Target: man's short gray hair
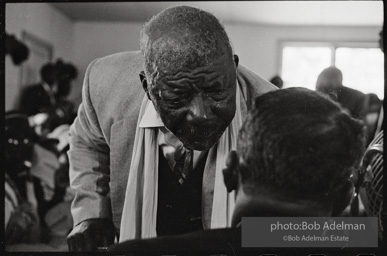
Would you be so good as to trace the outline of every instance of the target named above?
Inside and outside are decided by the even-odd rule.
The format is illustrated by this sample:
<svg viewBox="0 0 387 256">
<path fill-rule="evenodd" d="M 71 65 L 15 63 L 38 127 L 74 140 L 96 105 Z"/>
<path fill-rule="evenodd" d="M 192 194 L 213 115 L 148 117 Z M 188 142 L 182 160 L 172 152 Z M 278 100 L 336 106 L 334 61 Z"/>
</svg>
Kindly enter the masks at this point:
<svg viewBox="0 0 387 256">
<path fill-rule="evenodd" d="M 185 68 L 211 65 L 214 61 L 223 56 L 228 56 L 232 60 L 232 50 L 230 41 L 223 26 L 215 16 L 205 11 L 196 8 L 185 6 L 178 6 L 166 9 L 153 17 L 145 24 L 141 32 L 141 50 L 145 60 L 145 72 L 149 75 L 156 71 L 163 70 L 164 72 L 175 73 Z"/>
</svg>

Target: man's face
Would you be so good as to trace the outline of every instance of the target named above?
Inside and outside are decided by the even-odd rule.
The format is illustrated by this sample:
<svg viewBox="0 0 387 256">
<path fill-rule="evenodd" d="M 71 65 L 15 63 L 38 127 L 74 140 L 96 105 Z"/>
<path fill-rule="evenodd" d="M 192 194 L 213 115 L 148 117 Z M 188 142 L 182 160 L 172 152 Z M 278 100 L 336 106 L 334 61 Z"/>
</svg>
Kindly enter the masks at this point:
<svg viewBox="0 0 387 256">
<path fill-rule="evenodd" d="M 236 70 L 234 62 L 222 57 L 215 62 L 210 66 L 186 68 L 174 74 L 163 71 L 157 70 L 151 74 L 150 81 L 148 77 L 148 87 L 151 98 L 163 122 L 168 129 L 179 138 L 186 148 L 198 150 L 206 150 L 212 147 L 219 139 L 234 117 L 236 107 L 235 103 L 236 81 Z"/>
</svg>

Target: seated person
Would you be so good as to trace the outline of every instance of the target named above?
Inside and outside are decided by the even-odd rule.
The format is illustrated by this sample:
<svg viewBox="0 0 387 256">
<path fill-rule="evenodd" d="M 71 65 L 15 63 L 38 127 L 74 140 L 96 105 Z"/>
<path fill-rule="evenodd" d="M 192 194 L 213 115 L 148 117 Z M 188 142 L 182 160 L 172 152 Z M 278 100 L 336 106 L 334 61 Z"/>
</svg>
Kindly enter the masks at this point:
<svg viewBox="0 0 387 256">
<path fill-rule="evenodd" d="M 163 253 L 191 252 L 234 253 L 245 249 L 241 248 L 241 217 L 257 216 L 314 216 L 318 217 L 337 216 L 346 208 L 352 196 L 353 186 L 349 178 L 358 166 L 364 150 L 364 127 L 354 119 L 336 103 L 319 93 L 304 88 L 291 88 L 270 92 L 256 98 L 254 106 L 247 116 L 239 134 L 237 152 L 233 151 L 228 156 L 226 167 L 223 171 L 224 182 L 229 192 L 236 191 L 235 206 L 232 221 L 232 228 L 205 230 L 178 236 L 170 236 L 141 240 L 131 240 L 112 246 L 109 250 L 135 254 L 152 253 L 157 255 Z"/>
<path fill-rule="evenodd" d="M 44 220 L 46 212 L 56 203 L 51 199 L 53 196 L 47 188 L 53 188 L 56 169 L 59 163 L 55 153 L 44 147 L 48 140 L 44 140 L 38 136 L 30 126 L 27 115 L 14 111 L 8 111 L 5 116 L 5 141 L 4 139 L 5 153 L 4 163 L 5 171 L 5 186 L 6 190 L 5 199 L 5 233 L 7 238 L 6 245 L 10 245 L 24 243 L 29 243 L 48 242 L 50 238 L 49 230 Z M 52 183 L 51 187 L 46 185 Z"/>
<path fill-rule="evenodd" d="M 29 126 L 27 116 L 16 112 L 8 112 L 5 116 L 5 123 L 4 128 L 5 134 L 4 147 L 5 145 L 4 171 L 5 181 L 4 185 L 5 193 L 4 202 L 5 224 L 4 226 L 6 251 L 12 245 L 25 243 L 32 244 L 40 242 L 41 223 L 38 209 L 36 191 L 40 188 L 33 183 L 38 180 L 30 175 L 31 160 L 33 152 L 33 146 L 38 139 Z"/>
</svg>

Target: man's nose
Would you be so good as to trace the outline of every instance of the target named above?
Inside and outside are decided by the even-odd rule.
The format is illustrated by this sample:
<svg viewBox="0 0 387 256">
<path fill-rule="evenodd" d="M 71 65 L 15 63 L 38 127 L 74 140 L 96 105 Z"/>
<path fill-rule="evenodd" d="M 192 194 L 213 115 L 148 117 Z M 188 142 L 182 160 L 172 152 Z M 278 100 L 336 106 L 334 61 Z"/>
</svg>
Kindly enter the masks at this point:
<svg viewBox="0 0 387 256">
<path fill-rule="evenodd" d="M 208 103 L 203 99 L 202 95 L 198 94 L 200 95 L 195 95 L 191 101 L 189 109 L 189 112 L 187 116 L 187 121 L 191 121 L 195 119 L 209 119 L 212 115 L 210 107 Z"/>
</svg>

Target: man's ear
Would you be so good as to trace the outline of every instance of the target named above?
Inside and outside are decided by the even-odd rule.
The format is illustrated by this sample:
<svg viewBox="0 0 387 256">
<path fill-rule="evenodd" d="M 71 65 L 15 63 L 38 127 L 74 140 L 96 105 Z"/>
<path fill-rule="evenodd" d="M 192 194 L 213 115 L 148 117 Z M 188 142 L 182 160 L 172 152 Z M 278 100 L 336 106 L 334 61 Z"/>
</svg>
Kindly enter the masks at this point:
<svg viewBox="0 0 387 256">
<path fill-rule="evenodd" d="M 346 208 L 350 203 L 351 200 L 353 196 L 354 188 L 353 182 L 351 180 L 347 180 L 345 184 L 342 189 L 338 195 L 337 199 L 333 207 L 332 212 L 332 216 L 337 216 L 341 214 Z"/>
<path fill-rule="evenodd" d="M 148 89 L 148 85 L 145 73 L 143 72 L 145 71 L 141 71 L 139 75 L 140 76 L 140 80 L 142 84 L 142 86 L 144 90 L 147 95 L 148 99 L 151 100 L 151 99 Z"/>
<path fill-rule="evenodd" d="M 238 181 L 238 180 L 239 158 L 237 153 L 235 151 L 231 151 L 228 156 L 226 162 L 226 166 L 223 170 L 223 174 L 224 182 L 228 192 L 230 192 L 237 189 Z"/>
<path fill-rule="evenodd" d="M 238 55 L 234 54 L 233 56 L 236 69 L 237 68 L 239 64 L 239 59 Z"/>
</svg>

